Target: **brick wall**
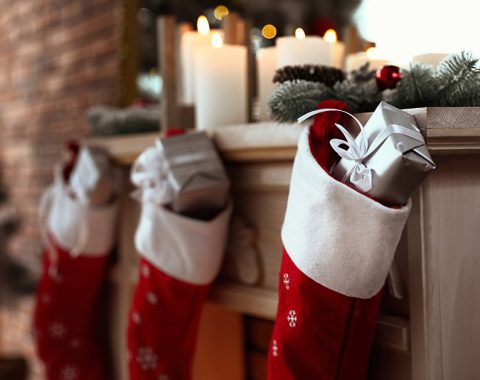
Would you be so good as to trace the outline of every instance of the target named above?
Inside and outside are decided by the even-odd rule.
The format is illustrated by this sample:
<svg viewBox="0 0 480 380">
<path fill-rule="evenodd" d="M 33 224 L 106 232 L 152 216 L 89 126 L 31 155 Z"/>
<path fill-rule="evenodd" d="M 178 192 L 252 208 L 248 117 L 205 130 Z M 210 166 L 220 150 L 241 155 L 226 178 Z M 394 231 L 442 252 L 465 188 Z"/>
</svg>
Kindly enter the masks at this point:
<svg viewBox="0 0 480 380">
<path fill-rule="evenodd" d="M 0 171 L 12 201 L 17 205 L 23 220 L 21 232 L 11 243 L 11 252 L 34 267 L 38 268 L 39 249 L 37 218 L 37 204 L 41 192 L 50 181 L 53 163 L 59 158 L 63 142 L 67 138 L 84 136 L 89 132 L 84 117 L 85 109 L 94 104 L 116 104 L 118 70 L 116 25 L 117 21 L 116 0 L 24 0 L 18 1 L 0 0 Z M 0 353 L 20 351 L 31 352 L 29 345 L 29 313 L 31 309 L 32 300 L 24 300 L 15 311 L 0 311 Z"/>
</svg>

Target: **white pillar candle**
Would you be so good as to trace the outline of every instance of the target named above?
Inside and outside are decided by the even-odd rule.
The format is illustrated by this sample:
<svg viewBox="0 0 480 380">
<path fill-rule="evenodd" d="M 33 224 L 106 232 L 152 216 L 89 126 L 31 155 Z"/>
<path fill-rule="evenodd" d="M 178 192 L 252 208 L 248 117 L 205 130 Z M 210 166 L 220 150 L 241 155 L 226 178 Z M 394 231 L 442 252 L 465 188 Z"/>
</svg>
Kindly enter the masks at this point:
<svg viewBox="0 0 480 380">
<path fill-rule="evenodd" d="M 345 65 L 345 70 L 348 72 L 359 68 L 368 62 L 370 70 L 377 70 L 383 67 L 383 66 L 391 64 L 389 60 L 382 58 L 376 50 L 371 50 L 375 48 L 370 48 L 367 52 L 363 52 L 355 53 L 347 55 Z"/>
<path fill-rule="evenodd" d="M 181 95 L 180 99 L 183 104 L 192 105 L 195 103 L 194 94 L 194 64 L 195 52 L 198 47 L 206 46 L 210 46 L 212 37 L 214 33 L 218 33 L 218 31 L 210 31 L 208 21 L 205 16 L 199 16 L 197 23 L 197 31 L 188 31 L 183 33 L 181 37 L 180 53 L 181 71 Z"/>
<path fill-rule="evenodd" d="M 212 46 L 196 48 L 195 59 L 194 85 L 196 102 L 195 113 L 197 129 L 203 130 L 231 124 L 246 123 L 248 114 L 247 91 L 247 50 L 246 46 L 230 45 L 222 45 L 222 40 L 220 34 L 215 34 L 212 38 Z"/>
<path fill-rule="evenodd" d="M 332 60 L 331 65 L 339 69 L 343 69 L 345 61 L 345 44 L 338 41 L 336 32 L 332 29 L 330 29 L 325 32 L 323 39 L 330 43 L 332 53 Z"/>
<path fill-rule="evenodd" d="M 441 61 L 448 56 L 448 54 L 442 53 L 430 53 L 428 54 L 424 54 L 418 55 L 413 57 L 412 62 L 413 63 L 420 63 L 432 65 L 434 67 L 436 67 L 440 62 Z"/>
<path fill-rule="evenodd" d="M 343 69 L 345 64 L 345 44 L 341 42 L 337 42 L 333 44 L 332 45 L 332 66 L 333 66 L 339 69 Z"/>
<path fill-rule="evenodd" d="M 332 65 L 332 53 L 331 44 L 324 40 L 323 38 L 314 36 L 306 37 L 303 31 L 299 28 L 297 28 L 295 37 L 279 37 L 276 42 L 278 49 L 278 56 L 277 67 L 281 67 L 289 65 L 301 65 L 305 64 L 326 65 Z"/>
<path fill-rule="evenodd" d="M 257 54 L 257 83 L 258 95 L 259 117 L 259 121 L 266 121 L 271 120 L 270 111 L 268 105 L 268 100 L 274 90 L 275 86 L 273 82 L 273 78 L 277 67 L 277 47 L 267 47 L 259 50 Z"/>
</svg>

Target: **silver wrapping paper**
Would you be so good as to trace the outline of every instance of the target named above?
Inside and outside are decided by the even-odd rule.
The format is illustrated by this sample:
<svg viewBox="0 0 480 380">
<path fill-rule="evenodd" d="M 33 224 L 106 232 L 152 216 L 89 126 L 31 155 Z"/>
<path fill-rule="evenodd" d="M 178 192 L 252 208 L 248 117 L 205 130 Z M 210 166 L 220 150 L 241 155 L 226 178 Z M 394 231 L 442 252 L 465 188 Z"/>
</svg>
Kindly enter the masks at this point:
<svg viewBox="0 0 480 380">
<path fill-rule="evenodd" d="M 388 204 L 404 205 L 426 177 L 431 170 L 435 169 L 435 165 L 428 151 L 425 140 L 419 141 L 408 136 L 400 134 L 392 134 L 367 158 L 362 162 L 366 167 L 372 170 L 372 188 L 365 193 L 382 202 Z M 383 129 L 388 125 L 396 124 L 412 130 L 418 130 L 414 117 L 410 114 L 392 106 L 382 101 L 364 127 L 364 132 L 367 136 L 370 145 Z M 339 180 L 343 179 L 349 170 L 355 165 L 354 161 L 342 158 L 332 170 L 332 175 Z M 359 143 L 360 138 L 357 134 L 355 141 Z M 354 186 L 348 178 L 344 181 Z"/>
<path fill-rule="evenodd" d="M 200 217 L 221 209 L 227 204 L 228 200 L 230 183 L 221 160 L 212 142 L 204 132 L 199 132 L 171 137 L 161 140 L 164 156 L 169 168 L 169 177 L 174 189 L 174 199 L 171 205 L 172 209 L 176 212 L 191 216 Z"/>
</svg>

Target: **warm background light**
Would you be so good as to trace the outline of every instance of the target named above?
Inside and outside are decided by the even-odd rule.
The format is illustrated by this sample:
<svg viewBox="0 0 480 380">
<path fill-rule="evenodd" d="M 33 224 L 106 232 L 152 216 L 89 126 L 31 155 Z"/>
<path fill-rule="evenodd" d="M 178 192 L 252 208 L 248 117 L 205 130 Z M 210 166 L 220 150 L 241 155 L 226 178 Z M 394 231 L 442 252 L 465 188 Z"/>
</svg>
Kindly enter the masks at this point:
<svg viewBox="0 0 480 380">
<path fill-rule="evenodd" d="M 269 39 L 273 39 L 277 34 L 277 30 L 275 26 L 271 24 L 266 24 L 262 29 L 262 34 L 264 38 Z"/>
<path fill-rule="evenodd" d="M 223 17 L 228 15 L 229 13 L 229 11 L 227 7 L 223 5 L 218 5 L 214 10 L 214 17 L 218 20 L 222 20 Z"/>
<path fill-rule="evenodd" d="M 378 49 L 388 58 L 397 64 L 408 64 L 412 56 L 427 53 L 453 53 L 466 49 L 480 55 L 480 48 L 478 28 L 478 6 L 471 0 L 458 0 L 451 2 L 444 0 L 404 0 L 400 2 L 396 0 L 363 0 L 355 18 L 363 37 L 369 41 L 375 42 Z"/>
<path fill-rule="evenodd" d="M 296 28 L 295 33 L 295 37 L 298 39 L 304 39 L 306 36 L 304 30 L 301 28 Z"/>
<path fill-rule="evenodd" d="M 380 58 L 380 56 L 378 51 L 375 47 L 371 47 L 366 50 L 367 57 L 370 59 L 376 59 Z"/>
<path fill-rule="evenodd" d="M 212 36 L 212 38 L 211 43 L 213 47 L 218 48 L 219 48 L 223 46 L 223 42 L 222 38 L 219 33 L 214 33 Z"/>
<path fill-rule="evenodd" d="M 323 37 L 324 39 L 325 40 L 330 43 L 334 43 L 337 42 L 337 33 L 332 29 L 328 29 L 325 33 Z"/>
<path fill-rule="evenodd" d="M 207 17 L 203 15 L 201 16 L 199 16 L 197 20 L 197 29 L 200 34 L 205 35 L 209 33 L 210 29 L 210 28 Z"/>
</svg>

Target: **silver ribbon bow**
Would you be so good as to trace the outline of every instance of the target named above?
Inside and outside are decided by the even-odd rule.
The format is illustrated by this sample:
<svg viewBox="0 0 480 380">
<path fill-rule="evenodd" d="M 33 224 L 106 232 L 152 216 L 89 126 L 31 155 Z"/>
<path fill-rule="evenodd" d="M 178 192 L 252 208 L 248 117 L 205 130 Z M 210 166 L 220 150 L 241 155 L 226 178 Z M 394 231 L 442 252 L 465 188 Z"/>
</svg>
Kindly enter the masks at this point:
<svg viewBox="0 0 480 380">
<path fill-rule="evenodd" d="M 186 165 L 210 159 L 215 157 L 215 153 L 206 151 L 190 152 L 166 159 L 164 149 L 159 139 L 155 141 L 155 146 L 147 149 L 138 157 L 132 168 L 131 175 L 131 182 L 139 188 L 132 193 L 132 197 L 138 201 L 143 202 L 150 202 L 159 205 L 164 205 L 173 202 L 176 193 L 181 190 L 182 183 L 178 183 L 177 178 L 172 174 L 171 167 Z"/>
<path fill-rule="evenodd" d="M 372 153 L 380 147 L 387 138 L 394 134 L 402 134 L 421 142 L 425 140 L 416 126 L 412 125 L 415 130 L 410 129 L 400 125 L 394 124 L 386 125 L 382 132 L 377 135 L 373 141 L 369 144 L 368 135 L 365 131 L 363 124 L 353 115 L 346 111 L 338 109 L 325 108 L 309 112 L 297 119 L 301 123 L 313 116 L 321 113 L 330 112 L 340 112 L 348 115 L 353 118 L 361 130 L 356 140 L 343 126 L 337 123 L 334 124 L 344 135 L 346 140 L 334 139 L 330 140 L 330 145 L 341 158 L 354 162 L 354 164 L 347 172 L 344 176 L 341 181 L 345 182 L 348 180 L 359 189 L 364 192 L 370 191 L 373 186 L 372 180 L 373 176 L 372 170 L 363 163 Z M 343 149 L 342 146 L 345 146 L 349 149 Z"/>
<path fill-rule="evenodd" d="M 133 198 L 140 202 L 148 202 L 160 205 L 171 203 L 174 198 L 174 188 L 169 178 L 169 172 L 162 145 L 157 139 L 154 147 L 148 148 L 138 157 L 133 166 L 131 172 L 131 182 L 139 188 L 132 193 Z"/>
</svg>

